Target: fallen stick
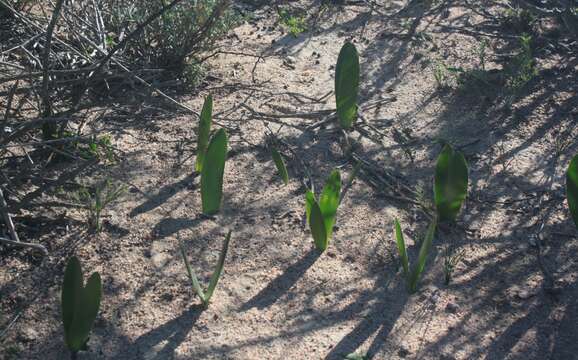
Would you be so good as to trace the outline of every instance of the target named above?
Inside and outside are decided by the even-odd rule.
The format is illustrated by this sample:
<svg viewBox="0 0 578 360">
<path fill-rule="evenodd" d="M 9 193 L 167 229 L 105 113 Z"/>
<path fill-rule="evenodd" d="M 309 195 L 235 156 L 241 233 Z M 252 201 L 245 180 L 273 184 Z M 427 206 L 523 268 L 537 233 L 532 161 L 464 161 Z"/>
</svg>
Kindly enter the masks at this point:
<svg viewBox="0 0 578 360">
<path fill-rule="evenodd" d="M 40 252 L 45 256 L 47 256 L 48 252 L 46 248 L 42 245 L 38 244 L 28 243 L 20 241 L 15 241 L 1 237 L 0 238 L 0 243 L 8 244 L 9 245 L 19 247 L 25 247 L 34 249 Z"/>
</svg>

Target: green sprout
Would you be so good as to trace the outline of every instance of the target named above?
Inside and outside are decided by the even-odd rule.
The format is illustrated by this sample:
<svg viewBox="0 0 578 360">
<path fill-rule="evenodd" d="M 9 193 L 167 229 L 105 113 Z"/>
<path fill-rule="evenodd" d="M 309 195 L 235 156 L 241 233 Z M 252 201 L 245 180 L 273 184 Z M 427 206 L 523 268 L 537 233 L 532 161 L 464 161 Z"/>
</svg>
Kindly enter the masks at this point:
<svg viewBox="0 0 578 360">
<path fill-rule="evenodd" d="M 206 153 L 209 140 L 212 117 L 213 100 L 211 95 L 206 97 L 204 102 L 200 117 L 198 131 L 197 154 L 195 166 L 195 172 L 202 172 L 203 163 Z"/>
<path fill-rule="evenodd" d="M 463 155 L 459 152 L 454 150 L 449 144 L 445 144 L 443 149 L 437 160 L 434 182 L 434 199 L 436 207 L 438 219 L 443 222 L 454 222 L 467 195 L 468 179 L 468 170 L 466 161 Z"/>
<path fill-rule="evenodd" d="M 226 161 L 228 140 L 226 130 L 220 129 L 211 139 L 204 158 L 201 173 L 201 188 L 202 210 L 205 215 L 212 215 L 220 210 L 223 190 L 223 180 L 225 163 Z"/>
<path fill-rule="evenodd" d="M 411 294 L 416 292 L 417 288 L 417 284 L 424 270 L 428 255 L 432 246 L 433 241 L 435 234 L 437 223 L 435 219 L 431 222 L 428 228 L 424 239 L 421 245 L 417 261 L 411 269 L 408 257 L 403 233 L 399 221 L 396 219 L 394 224 L 395 228 L 395 238 L 407 286 L 408 292 Z"/>
<path fill-rule="evenodd" d="M 272 147 L 271 148 L 271 154 L 276 167 L 285 185 L 287 185 L 289 181 L 288 172 L 284 162 L 281 154 L 276 148 Z"/>
<path fill-rule="evenodd" d="M 191 282 L 193 289 L 201 301 L 204 307 L 208 307 L 211 298 L 213 294 L 221 275 L 228 250 L 231 235 L 231 231 L 229 231 L 226 236 L 218 260 L 217 264 L 213 273 L 206 291 L 203 291 L 197 277 L 196 276 L 189 263 L 184 247 L 180 245 L 181 254 L 187 270 L 188 276 Z"/>
<path fill-rule="evenodd" d="M 312 190 L 307 191 L 306 196 L 306 213 L 310 228 L 316 248 L 322 252 L 326 250 L 332 235 L 337 211 L 340 201 L 341 182 L 339 170 L 335 169 L 330 175 L 326 182 L 318 202 Z"/>
<path fill-rule="evenodd" d="M 98 312 L 100 305 L 102 290 L 101 279 L 98 272 L 93 273 L 88 280 L 85 287 L 83 284 L 83 275 L 80 262 L 75 256 L 69 259 L 65 270 L 61 298 L 62 321 L 64 326 L 65 340 L 66 345 L 71 352 L 71 359 L 76 359 L 79 351 L 87 350 L 87 345 L 89 338 L 91 329 Z"/>
<path fill-rule="evenodd" d="M 336 109 L 341 127 L 346 129 L 352 126 L 357 117 L 358 107 L 359 73 L 360 73 L 358 52 L 352 43 L 347 42 L 343 46 L 340 51 L 336 65 L 335 76 Z"/>
</svg>

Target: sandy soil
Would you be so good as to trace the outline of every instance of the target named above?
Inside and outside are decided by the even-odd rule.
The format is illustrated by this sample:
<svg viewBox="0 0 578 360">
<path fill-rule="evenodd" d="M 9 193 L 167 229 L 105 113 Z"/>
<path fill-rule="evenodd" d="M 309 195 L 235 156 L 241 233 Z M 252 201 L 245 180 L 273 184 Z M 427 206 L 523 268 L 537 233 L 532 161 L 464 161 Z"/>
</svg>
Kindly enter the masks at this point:
<svg viewBox="0 0 578 360">
<path fill-rule="evenodd" d="M 198 110 L 205 95 L 213 94 L 218 122 L 231 129 L 230 152 L 225 174 L 223 211 L 213 219 L 200 216 L 199 178 L 191 175 L 194 162 L 196 117 L 185 115 L 169 116 L 154 106 L 111 104 L 111 119 L 92 125 L 111 134 L 120 159 L 117 165 L 87 169 L 84 181 L 108 174 L 129 189 L 106 213 L 104 231 L 96 236 L 87 233 L 82 210 L 41 204 L 18 217 L 24 238 L 34 239 L 47 246 L 51 254 L 43 262 L 29 254 L 2 249 L 0 280 L 1 324 L 6 324 L 21 313 L 1 346 L 3 359 L 65 359 L 59 311 L 63 258 L 76 253 L 87 272 L 99 271 L 104 281 L 104 298 L 88 351 L 81 359 L 342 359 L 352 352 L 382 359 L 578 359 L 577 231 L 569 217 L 564 198 L 564 171 L 577 146 L 576 62 L 562 62 L 563 55 L 538 60 L 541 71 L 509 105 L 504 103 L 503 89 L 495 84 L 467 84 L 440 91 L 433 76 L 436 62 L 473 69 L 478 60 L 479 36 L 471 36 L 473 31 L 498 32 L 500 7 L 454 2 L 450 5 L 426 7 L 426 2 L 412 2 L 402 11 L 402 2 L 394 1 L 373 11 L 364 2 L 342 7 L 303 2 L 289 5 L 307 11 L 309 30 L 296 37 L 286 33 L 273 8 L 250 9 L 251 17 L 219 44 L 224 50 L 256 56 L 222 54 L 211 59 L 210 74 L 197 93 L 178 98 Z M 354 169 L 343 148 L 343 136 L 331 123 L 309 131 L 303 127 L 322 120 L 322 116 L 260 119 L 248 109 L 265 113 L 310 113 L 333 108 L 333 94 L 317 102 L 333 88 L 333 68 L 340 46 L 351 38 L 362 56 L 361 111 L 368 124 L 349 134 L 355 153 L 378 165 L 375 171 L 388 171 L 400 184 L 423 191 L 423 202 L 430 200 L 434 162 L 440 149 L 437 139 L 446 139 L 464 152 L 470 165 L 469 198 L 456 228 L 438 233 L 419 292 L 409 297 L 400 273 L 392 231 L 393 218 L 401 219 L 410 247 L 410 257 L 416 257 L 415 245 L 427 227 L 427 219 L 416 206 L 392 197 L 394 190 L 374 184 L 362 170 L 339 207 L 336 232 L 328 251 L 319 256 L 303 223 L 304 185 L 310 172 L 318 189 L 334 166 L 342 169 L 344 180 Z M 227 229 L 233 230 L 232 243 L 223 275 L 209 309 L 203 311 L 189 284 L 178 249 L 179 237 L 204 284 L 208 281 Z M 292 180 L 284 187 L 264 145 L 269 129 L 293 149 L 294 155 L 283 146 Z M 501 69 L 498 55 L 511 51 L 512 41 L 489 36 L 487 69 Z M 448 247 L 463 253 L 449 285 L 444 284 L 443 263 Z M 540 244 L 542 262 L 555 279 L 551 290 L 538 263 L 536 244 Z"/>
</svg>

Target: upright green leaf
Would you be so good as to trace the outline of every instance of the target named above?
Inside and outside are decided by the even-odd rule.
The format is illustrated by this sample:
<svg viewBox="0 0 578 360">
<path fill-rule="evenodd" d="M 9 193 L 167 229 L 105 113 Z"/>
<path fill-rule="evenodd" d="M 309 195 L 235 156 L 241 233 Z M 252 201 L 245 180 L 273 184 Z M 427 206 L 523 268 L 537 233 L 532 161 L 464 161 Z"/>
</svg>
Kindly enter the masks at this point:
<svg viewBox="0 0 578 360">
<path fill-rule="evenodd" d="M 340 170 L 334 169 L 326 181 L 326 182 L 319 200 L 319 207 L 323 216 L 327 238 L 328 240 L 331 239 L 337 211 L 339 204 L 341 188 Z"/>
<path fill-rule="evenodd" d="M 571 161 L 567 170 L 566 177 L 566 192 L 568 205 L 574 222 L 578 227 L 578 155 L 575 155 Z"/>
<path fill-rule="evenodd" d="M 189 262 L 185 251 L 181 243 L 180 247 L 181 255 L 185 264 L 189 279 L 190 279 L 193 289 L 197 295 L 206 306 L 206 297 L 204 293 L 196 275 L 192 269 Z"/>
<path fill-rule="evenodd" d="M 322 252 L 326 250 L 328 245 L 328 238 L 324 221 L 320 208 L 315 200 L 311 205 L 310 215 L 310 219 L 309 223 L 311 232 L 314 239 L 314 242 L 317 249 Z"/>
<path fill-rule="evenodd" d="M 438 216 L 440 221 L 454 221 L 466 197 L 468 184 L 468 170 L 466 161 L 464 157 L 460 152 L 454 151 L 450 145 L 446 144 L 438 158 L 435 172 L 434 187 L 434 197 Z"/>
<path fill-rule="evenodd" d="M 74 318 L 74 312 L 82 292 L 83 281 L 82 276 L 82 271 L 80 263 L 77 257 L 73 256 L 69 260 L 65 269 L 61 297 L 61 306 L 63 323 L 65 332 L 65 336 L 68 336 L 69 330 Z"/>
<path fill-rule="evenodd" d="M 286 185 L 287 185 L 289 180 L 288 175 L 287 169 L 281 155 L 277 149 L 272 147 L 271 150 L 272 157 L 273 159 L 280 176 L 285 184 Z"/>
<path fill-rule="evenodd" d="M 212 116 L 213 100 L 211 94 L 205 98 L 205 99 L 200 117 L 198 131 L 197 155 L 196 160 L 195 169 L 198 173 L 202 171 L 203 164 L 209 141 L 210 129 L 211 128 Z"/>
<path fill-rule="evenodd" d="M 407 278 L 409 274 L 409 262 L 406 250 L 406 247 L 402 230 L 399 221 L 395 218 L 395 236 L 399 254 L 400 258 L 403 268 L 404 272 L 404 276 Z"/>
<path fill-rule="evenodd" d="M 68 342 L 69 349 L 73 351 L 85 350 L 93 324 L 96 318 L 100 306 L 102 286 L 100 276 L 98 273 L 94 273 L 89 279 L 86 285 L 83 289 L 75 310 L 74 319 L 69 331 Z"/>
<path fill-rule="evenodd" d="M 409 277 L 408 282 L 409 292 L 414 293 L 417 288 L 417 283 L 425 267 L 426 261 L 432 245 L 436 229 L 437 223 L 436 219 L 433 219 L 428 228 L 420 249 L 417 261 L 414 266 Z"/>
<path fill-rule="evenodd" d="M 86 349 L 86 344 L 89 338 L 90 332 L 99 310 L 102 292 L 102 286 L 100 276 L 97 272 L 91 275 L 85 288 L 83 285 L 83 277 L 80 263 L 76 257 L 72 257 L 69 261 L 65 270 L 62 291 L 62 310 L 63 322 L 65 333 L 65 341 L 69 349 L 74 353 Z"/>
<path fill-rule="evenodd" d="M 205 295 L 207 303 L 212 296 L 221 275 L 224 265 L 225 260 L 228 250 L 230 240 L 231 236 L 231 231 L 229 231 L 226 236 L 223 245 L 222 249 L 219 256 L 218 262 L 213 273 L 208 286 L 206 294 Z"/>
<path fill-rule="evenodd" d="M 306 219 L 309 224 L 310 221 L 311 207 L 316 201 L 314 193 L 310 190 L 308 190 L 306 194 Z"/>
<path fill-rule="evenodd" d="M 222 195 L 222 191 L 224 170 L 227 153 L 227 135 L 224 129 L 220 129 L 212 138 L 208 146 L 201 173 L 201 193 L 203 214 L 210 215 L 215 213 L 220 210 Z"/>
<path fill-rule="evenodd" d="M 335 82 L 336 108 L 340 123 L 343 128 L 350 128 L 357 116 L 357 107 L 359 83 L 359 59 L 357 51 L 355 47 L 352 43 L 347 42 L 343 46 L 339 54 L 336 67 Z"/>
</svg>

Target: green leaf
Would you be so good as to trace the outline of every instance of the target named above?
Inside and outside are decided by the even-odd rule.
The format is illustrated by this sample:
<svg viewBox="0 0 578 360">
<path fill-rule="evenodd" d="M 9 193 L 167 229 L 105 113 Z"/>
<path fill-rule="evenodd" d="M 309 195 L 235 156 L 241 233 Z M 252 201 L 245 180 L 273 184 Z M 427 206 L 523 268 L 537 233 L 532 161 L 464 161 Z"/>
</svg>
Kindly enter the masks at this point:
<svg viewBox="0 0 578 360">
<path fill-rule="evenodd" d="M 566 177 L 566 191 L 568 206 L 570 210 L 574 223 L 578 226 L 578 155 L 575 155 L 571 161 L 567 170 Z"/>
<path fill-rule="evenodd" d="M 322 213 L 319 206 L 315 200 L 311 205 L 310 216 L 310 221 L 309 223 L 311 232 L 314 239 L 314 242 L 317 249 L 322 252 L 326 250 L 328 243 L 328 239 L 324 222 Z"/>
<path fill-rule="evenodd" d="M 69 346 L 71 350 L 75 351 L 84 350 L 88 341 L 92 327 L 98 313 L 100 305 L 102 288 L 100 275 L 95 272 L 91 276 L 82 291 L 81 301 L 76 309 L 73 323 L 70 329 L 71 336 L 70 337 L 71 344 Z"/>
<path fill-rule="evenodd" d="M 227 153 L 227 135 L 224 129 L 220 129 L 212 138 L 208 146 L 201 173 L 201 192 L 203 213 L 207 215 L 213 214 L 219 211 L 221 204 L 224 169 Z"/>
<path fill-rule="evenodd" d="M 218 262 L 210 280 L 205 296 L 206 298 L 206 302 L 208 303 L 213 294 L 224 267 L 224 264 L 228 249 L 231 236 L 231 231 L 229 231 L 226 236 L 224 241 L 222 250 L 221 250 Z"/>
<path fill-rule="evenodd" d="M 455 221 L 455 220 L 466 197 L 468 184 L 468 170 L 466 161 L 464 157 L 460 152 L 454 151 L 450 145 L 446 144 L 438 158 L 436 166 L 434 184 L 434 197 L 439 220 L 442 221 Z"/>
<path fill-rule="evenodd" d="M 205 306 L 207 305 L 207 300 L 205 295 L 195 274 L 190 265 L 185 251 L 181 243 L 180 247 L 181 255 L 185 264 L 187 270 L 188 276 L 191 282 L 193 289 L 195 292 L 199 297 Z"/>
<path fill-rule="evenodd" d="M 277 149 L 271 147 L 271 151 L 272 157 L 279 173 L 285 185 L 287 185 L 289 180 L 288 175 L 288 173 L 285 164 L 281 155 Z"/>
<path fill-rule="evenodd" d="M 337 211 L 339 205 L 341 188 L 340 170 L 334 169 L 326 181 L 326 182 L 319 200 L 319 205 L 324 221 L 327 238 L 327 240 L 331 239 Z"/>
<path fill-rule="evenodd" d="M 100 276 L 97 272 L 91 275 L 85 288 L 83 285 L 82 272 L 79 260 L 73 256 L 69 261 L 65 270 L 62 292 L 62 310 L 66 344 L 72 352 L 77 352 L 86 348 L 86 344 L 89 338 L 90 332 L 99 310 L 102 292 L 102 288 Z"/>
<path fill-rule="evenodd" d="M 198 132 L 197 155 L 196 160 L 195 169 L 198 173 L 202 171 L 203 164 L 209 141 L 210 129 L 211 128 L 212 116 L 213 100 L 211 94 L 205 98 L 205 99 L 200 117 Z"/>
<path fill-rule="evenodd" d="M 400 258 L 404 271 L 404 276 L 407 278 L 409 274 L 409 262 L 406 250 L 406 247 L 402 230 L 399 221 L 395 218 L 395 233 L 396 241 Z"/>
<path fill-rule="evenodd" d="M 313 192 L 310 190 L 308 190 L 306 194 L 306 219 L 309 224 L 310 220 L 310 216 L 312 204 L 316 202 L 315 196 Z"/>
<path fill-rule="evenodd" d="M 417 288 L 417 283 L 425 267 L 426 261 L 432 245 L 436 229 L 437 223 L 435 218 L 430 224 L 427 230 L 426 234 L 419 251 L 418 259 L 416 263 L 413 268 L 408 281 L 409 292 L 414 293 Z"/>
<path fill-rule="evenodd" d="M 359 60 L 357 51 L 355 47 L 352 43 L 347 42 L 343 46 L 339 54 L 336 67 L 335 82 L 336 108 L 340 123 L 343 128 L 350 128 L 357 116 L 357 107 L 359 83 Z"/>
<path fill-rule="evenodd" d="M 81 297 L 83 283 L 81 266 L 77 257 L 73 256 L 69 260 L 65 269 L 61 297 L 62 319 L 65 332 L 65 337 L 68 338 L 68 333 L 74 318 L 74 312 L 80 297 Z"/>
</svg>

